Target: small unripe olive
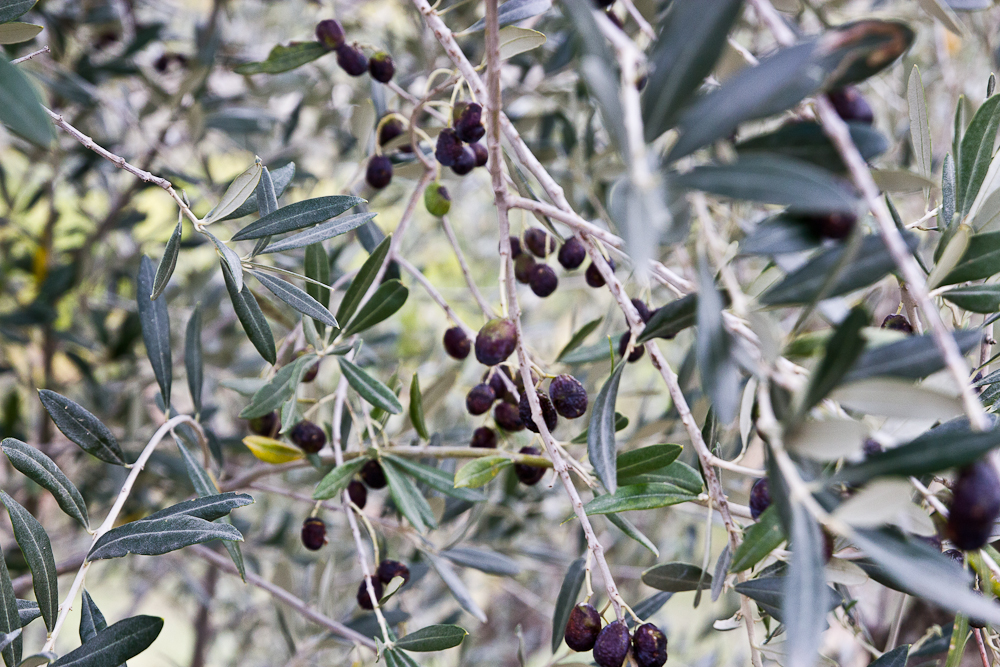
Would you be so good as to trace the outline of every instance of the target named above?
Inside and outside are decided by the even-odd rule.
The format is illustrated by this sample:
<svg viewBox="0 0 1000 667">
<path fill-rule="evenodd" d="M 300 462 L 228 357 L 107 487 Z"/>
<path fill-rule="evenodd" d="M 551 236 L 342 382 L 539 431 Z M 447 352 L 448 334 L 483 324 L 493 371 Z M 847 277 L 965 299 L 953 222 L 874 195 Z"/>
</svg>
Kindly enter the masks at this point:
<svg viewBox="0 0 1000 667">
<path fill-rule="evenodd" d="M 432 215 L 439 217 L 447 215 L 450 210 L 451 202 L 450 194 L 445 186 L 437 181 L 428 186 L 424 194 L 424 201 L 427 211 Z"/>
</svg>

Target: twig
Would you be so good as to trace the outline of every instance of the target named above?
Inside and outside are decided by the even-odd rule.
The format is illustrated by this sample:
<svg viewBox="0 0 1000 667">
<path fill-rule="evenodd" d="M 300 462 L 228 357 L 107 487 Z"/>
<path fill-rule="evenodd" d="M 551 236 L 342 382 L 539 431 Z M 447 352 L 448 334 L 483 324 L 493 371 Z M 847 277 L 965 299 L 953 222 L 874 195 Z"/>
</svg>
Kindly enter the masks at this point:
<svg viewBox="0 0 1000 667">
<path fill-rule="evenodd" d="M 443 228 L 455 253 L 465 280 L 472 294 L 484 315 L 487 319 L 491 319 L 496 316 L 493 308 L 484 297 L 472 277 L 470 270 L 447 215 L 441 217 L 442 228 Z"/>
<path fill-rule="evenodd" d="M 36 56 L 46 53 L 50 53 L 50 49 L 48 46 L 44 46 L 40 49 L 18 58 L 11 61 L 11 64 L 18 64 L 29 60 Z"/>
<path fill-rule="evenodd" d="M 623 618 L 623 602 L 604 556 L 604 549 L 596 536 L 568 470 L 567 466 L 546 426 L 536 392 L 527 389 L 533 386 L 529 361 L 520 320 L 520 311 L 511 255 L 507 192 L 502 169 L 503 162 L 500 132 L 500 109 L 502 104 L 500 74 L 500 52 L 498 17 L 498 0 L 486 0 L 486 55 L 489 92 L 481 98 L 486 103 L 487 119 L 489 164 L 497 211 L 500 242 L 500 256 L 506 270 L 501 272 L 505 279 L 510 319 L 515 323 L 519 364 L 532 416 L 554 468 L 570 498 L 575 514 L 580 521 L 588 546 L 601 570 L 607 593 L 619 620 Z"/>
<path fill-rule="evenodd" d="M 374 650 L 376 645 L 372 639 L 316 611 L 304 601 L 278 586 L 249 571 L 246 574 L 246 582 L 271 594 L 274 598 L 290 607 L 309 620 L 339 636 Z M 217 568 L 233 575 L 241 576 L 235 566 L 229 559 L 202 545 L 188 546 L 188 550 Z"/>
<path fill-rule="evenodd" d="M 983 640 L 982 631 L 978 628 L 974 628 L 973 633 L 976 639 L 977 644 L 982 662 L 983 667 L 991 667 L 990 663 Z"/>
<path fill-rule="evenodd" d="M 818 96 L 814 102 L 820 123 L 846 165 L 856 186 L 860 190 L 876 220 L 880 235 L 924 317 L 932 336 L 963 399 L 966 413 L 974 430 L 984 430 L 990 426 L 985 411 L 969 381 L 971 376 L 968 365 L 940 316 L 940 312 L 929 295 L 923 275 L 895 224 L 866 163 L 853 141 L 848 128 L 826 96 Z M 794 33 L 784 22 L 768 0 L 749 0 L 780 45 L 786 46 L 796 42 Z"/>
<path fill-rule="evenodd" d="M 163 438 L 181 423 L 189 423 L 199 436 L 199 440 L 204 440 L 204 434 L 199 423 L 188 415 L 178 415 L 165 422 L 152 436 L 134 464 L 119 493 L 106 518 L 94 533 L 92 546 L 109 530 L 113 527 L 139 475 L 150 457 Z M 52 629 L 42 649 L 43 652 L 51 650 L 72 607 L 73 602 L 80 591 L 92 562 L 85 560 L 80 567 L 68 593 L 60 607 L 60 612 Z"/>
<path fill-rule="evenodd" d="M 399 266 L 412 275 L 424 288 L 435 302 L 444 310 L 446 314 L 453 322 L 464 330 L 470 337 L 475 338 L 476 331 L 460 319 L 441 294 L 419 269 L 418 269 L 407 260 L 400 256 L 395 259 Z"/>
<path fill-rule="evenodd" d="M 621 249 L 625 242 L 619 237 L 587 221 L 572 211 L 567 211 L 544 202 L 512 195 L 509 199 L 509 207 L 529 210 L 556 219 L 570 227 L 575 231 L 582 232 L 600 240 L 610 246 Z"/>
</svg>

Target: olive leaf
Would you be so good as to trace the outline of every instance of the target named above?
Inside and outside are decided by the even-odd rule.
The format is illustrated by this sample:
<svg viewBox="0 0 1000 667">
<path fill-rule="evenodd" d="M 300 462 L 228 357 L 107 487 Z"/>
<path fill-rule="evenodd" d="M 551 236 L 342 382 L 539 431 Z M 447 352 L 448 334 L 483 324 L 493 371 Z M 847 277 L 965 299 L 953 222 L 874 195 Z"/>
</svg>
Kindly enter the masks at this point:
<svg viewBox="0 0 1000 667">
<path fill-rule="evenodd" d="M 89 521 L 86 504 L 78 489 L 50 458 L 37 449 L 13 438 L 8 438 L 0 442 L 0 446 L 13 467 L 53 494 L 59 506 L 65 513 L 79 522 L 84 529 L 89 529 Z"/>
<path fill-rule="evenodd" d="M 172 376 L 172 360 L 170 342 L 170 325 L 166 301 L 158 299 L 154 301 L 150 296 L 153 292 L 154 271 L 151 260 L 144 254 L 140 260 L 140 266 L 137 277 L 136 298 L 143 339 L 148 357 L 161 391 L 164 406 L 170 406 Z"/>
<path fill-rule="evenodd" d="M 58 576 L 50 540 L 43 527 L 29 512 L 6 493 L 0 490 L 0 500 L 7 509 L 12 525 L 15 539 L 23 554 L 32 574 L 32 586 L 46 627 L 50 632 L 54 626 L 58 612 Z"/>
<path fill-rule="evenodd" d="M 88 453 L 103 461 L 119 465 L 128 464 L 114 435 L 98 418 L 81 406 L 64 396 L 50 390 L 42 389 L 39 393 L 39 399 L 58 429 L 68 438 Z"/>
</svg>

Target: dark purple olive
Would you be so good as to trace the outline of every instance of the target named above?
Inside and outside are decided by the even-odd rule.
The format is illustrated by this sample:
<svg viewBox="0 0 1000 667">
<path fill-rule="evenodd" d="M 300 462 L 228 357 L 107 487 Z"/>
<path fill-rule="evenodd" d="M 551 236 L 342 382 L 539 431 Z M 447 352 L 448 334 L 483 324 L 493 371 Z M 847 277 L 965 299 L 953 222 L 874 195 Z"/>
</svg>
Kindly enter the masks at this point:
<svg viewBox="0 0 1000 667">
<path fill-rule="evenodd" d="M 750 493 L 749 506 L 751 515 L 754 520 L 757 520 L 763 512 L 767 509 L 771 502 L 771 498 L 769 490 L 769 482 L 767 478 L 760 478 L 754 484 Z"/>
<path fill-rule="evenodd" d="M 537 257 L 543 258 L 555 250 L 556 244 L 555 240 L 544 230 L 536 227 L 528 229 L 524 234 L 524 242 L 529 251 Z"/>
<path fill-rule="evenodd" d="M 961 469 L 953 487 L 953 495 L 946 533 L 956 547 L 964 551 L 980 549 L 987 543 L 992 534 L 993 527 L 1000 513 L 1000 478 L 992 461 L 987 457 Z"/>
<path fill-rule="evenodd" d="M 574 376 L 563 374 L 553 379 L 549 386 L 549 395 L 555 410 L 560 416 L 569 419 L 575 419 L 585 414 L 588 403 L 588 396 L 585 388 Z"/>
<path fill-rule="evenodd" d="M 367 499 L 367 489 L 363 483 L 357 480 L 352 480 L 348 485 L 347 489 L 351 502 L 355 504 L 359 509 L 363 509 L 365 507 Z"/>
<path fill-rule="evenodd" d="M 558 277 L 553 269 L 548 265 L 544 263 L 536 263 L 529 275 L 529 285 L 533 293 L 538 296 L 543 298 L 551 295 L 558 288 Z"/>
<path fill-rule="evenodd" d="M 316 378 L 318 374 L 320 367 L 320 361 L 316 361 L 303 375 L 302 378 L 302 382 L 307 383 L 313 382 Z"/>
<path fill-rule="evenodd" d="M 521 244 L 519 238 L 514 236 L 510 236 L 509 238 L 511 250 L 511 259 L 516 260 L 522 253 Z"/>
<path fill-rule="evenodd" d="M 639 667 L 661 667 L 667 662 L 667 639 L 664 633 L 656 626 L 650 623 L 646 623 L 635 629 L 632 640 L 633 654 Z"/>
<path fill-rule="evenodd" d="M 586 257 L 586 251 L 582 243 L 575 237 L 569 237 L 563 244 L 559 251 L 557 258 L 560 264 L 567 270 L 573 270 L 581 266 Z"/>
<path fill-rule="evenodd" d="M 548 396 L 540 392 L 536 391 L 542 414 L 547 430 L 551 432 L 556 428 L 558 419 L 557 413 Z M 527 392 L 522 390 L 520 401 L 518 407 L 521 419 L 525 426 L 532 432 L 539 433 L 539 428 L 532 417 L 530 405 Z"/>
<path fill-rule="evenodd" d="M 435 156 L 439 163 L 444 166 L 453 166 L 458 158 L 463 154 L 464 148 L 454 129 L 450 128 L 445 128 L 439 133 L 436 144 Z"/>
<path fill-rule="evenodd" d="M 632 299 L 631 302 L 636 309 L 643 323 L 648 323 L 652 313 L 646 303 L 638 299 Z"/>
<path fill-rule="evenodd" d="M 483 414 L 489 411 L 496 399 L 495 392 L 489 384 L 482 383 L 473 387 L 468 393 L 466 399 L 466 407 L 469 414 L 475 416 Z"/>
<path fill-rule="evenodd" d="M 874 121 L 873 110 L 859 90 L 851 85 L 828 93 L 828 98 L 840 117 L 847 122 L 857 122 L 871 125 Z"/>
<path fill-rule="evenodd" d="M 485 146 L 478 142 L 477 143 L 468 144 L 475 156 L 475 166 L 480 167 L 485 166 L 488 162 L 488 156 L 489 158 L 488 150 Z"/>
<path fill-rule="evenodd" d="M 857 217 L 852 213 L 834 212 L 832 213 L 802 216 L 802 218 L 817 237 L 830 239 L 839 240 L 847 238 L 851 233 L 856 225 Z"/>
<path fill-rule="evenodd" d="M 527 253 L 521 253 L 514 262 L 514 267 L 515 279 L 522 284 L 530 284 L 531 275 L 537 264 L 535 258 L 531 255 Z"/>
<path fill-rule="evenodd" d="M 505 401 L 501 401 L 495 406 L 493 414 L 496 425 L 505 431 L 512 432 L 520 431 L 524 429 L 524 424 L 520 416 L 520 412 L 517 406 L 511 403 Z"/>
<path fill-rule="evenodd" d="M 366 182 L 372 187 L 376 189 L 382 189 L 389 185 L 391 181 L 393 173 L 393 168 L 391 160 L 387 156 L 381 155 L 375 155 L 369 161 L 366 172 Z"/>
<path fill-rule="evenodd" d="M 473 144 L 479 141 L 485 134 L 485 128 L 482 123 L 482 106 L 474 102 L 465 105 L 461 110 L 455 123 L 455 130 L 461 140 L 466 143 Z"/>
<path fill-rule="evenodd" d="M 345 34 L 342 26 L 337 20 L 331 19 L 320 21 L 316 28 L 316 34 L 317 40 L 322 44 L 325 49 L 330 51 L 338 49 L 344 45 L 345 41 Z"/>
<path fill-rule="evenodd" d="M 574 651 L 583 652 L 593 649 L 602 625 L 601 616 L 595 608 L 588 603 L 582 603 L 573 607 L 569 616 L 564 636 L 567 646 Z"/>
<path fill-rule="evenodd" d="M 487 366 L 494 366 L 506 360 L 515 349 L 517 344 L 517 333 L 515 324 L 508 319 L 496 318 L 486 323 L 479 331 L 475 343 L 476 358 L 479 362 Z"/>
<path fill-rule="evenodd" d="M 369 73 L 372 78 L 382 83 L 388 83 L 393 77 L 395 70 L 394 62 L 392 58 L 388 53 L 382 52 L 378 52 L 369 59 L 368 66 Z"/>
<path fill-rule="evenodd" d="M 386 559 L 381 561 L 377 569 L 376 576 L 383 584 L 387 585 L 396 577 L 401 577 L 404 581 L 404 585 L 410 581 L 410 570 L 406 565 L 398 561 Z"/>
<path fill-rule="evenodd" d="M 368 68 L 368 59 L 361 50 L 351 45 L 345 44 L 336 49 L 338 65 L 348 74 L 355 77 L 360 76 L 366 73 Z"/>
<path fill-rule="evenodd" d="M 901 314 L 889 314 L 883 321 L 880 328 L 900 331 L 909 334 L 913 334 L 914 330 L 911 324 L 905 316 Z"/>
<path fill-rule="evenodd" d="M 616 621 L 606 626 L 598 635 L 593 651 L 593 657 L 599 667 L 622 667 L 629 650 L 630 641 L 628 628 L 624 622 Z"/>
<path fill-rule="evenodd" d="M 592 261 L 585 273 L 585 278 L 586 282 L 590 287 L 597 288 L 604 286 L 606 282 L 604 278 L 598 270 L 596 266 Z M 607 261 L 612 271 L 614 271 L 615 267 L 614 261 L 609 259 Z"/>
<path fill-rule="evenodd" d="M 633 363 L 638 360 L 643 356 L 645 349 L 642 344 L 634 344 L 632 351 L 629 354 L 627 360 L 629 363 Z M 624 356 L 627 349 L 630 338 L 629 332 L 625 332 L 619 340 L 618 351 L 619 356 Z"/>
<path fill-rule="evenodd" d="M 383 470 L 380 463 L 376 460 L 372 459 L 365 463 L 359 472 L 359 475 L 364 483 L 370 488 L 375 489 L 382 489 L 388 484 Z"/>
<path fill-rule="evenodd" d="M 324 522 L 320 519 L 316 517 L 310 517 L 304 520 L 301 532 L 301 539 L 305 548 L 315 551 L 320 549 L 326 543 L 326 527 Z"/>
<path fill-rule="evenodd" d="M 451 166 L 452 171 L 457 175 L 463 176 L 471 172 L 476 166 L 476 156 L 474 151 L 470 146 L 465 146 L 454 162 Z"/>
<path fill-rule="evenodd" d="M 465 332 L 461 327 L 456 326 L 450 328 L 445 332 L 443 341 L 444 347 L 448 355 L 456 359 L 461 360 L 466 358 L 471 350 L 472 343 Z"/>
<path fill-rule="evenodd" d="M 497 445 L 497 440 L 495 432 L 491 429 L 487 427 L 478 427 L 473 433 L 470 443 L 470 447 L 475 448 L 483 448 L 496 449 Z"/>
<path fill-rule="evenodd" d="M 327 438 L 323 429 L 312 421 L 302 420 L 291 429 L 290 438 L 294 444 L 307 453 L 317 453 L 325 446 Z"/>
<path fill-rule="evenodd" d="M 387 144 L 397 137 L 402 135 L 405 130 L 404 126 L 401 120 L 394 117 L 382 124 L 378 135 L 379 145 L 383 146 Z"/>
<path fill-rule="evenodd" d="M 513 466 L 515 474 L 520 482 L 528 486 L 532 486 L 538 483 L 544 476 L 546 469 L 545 467 L 517 463 Z M 519 450 L 519 453 L 534 456 L 539 456 L 540 452 L 537 448 L 531 447 L 524 447 Z"/>
<path fill-rule="evenodd" d="M 374 606 L 364 577 L 359 586 L 356 598 L 359 606 L 363 609 L 368 610 L 373 610 Z M 383 595 L 383 584 L 379 579 L 372 577 L 371 581 L 375 594 L 375 598 L 380 599 Z"/>
</svg>

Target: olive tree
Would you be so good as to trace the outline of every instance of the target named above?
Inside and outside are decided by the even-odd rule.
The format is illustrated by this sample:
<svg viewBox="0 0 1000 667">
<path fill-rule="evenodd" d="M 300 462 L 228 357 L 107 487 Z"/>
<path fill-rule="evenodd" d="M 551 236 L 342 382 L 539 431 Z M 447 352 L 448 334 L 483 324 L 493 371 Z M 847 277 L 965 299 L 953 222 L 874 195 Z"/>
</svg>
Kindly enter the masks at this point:
<svg viewBox="0 0 1000 667">
<path fill-rule="evenodd" d="M 0 649 L 5 665 L 233 664 L 576 665 L 659 667 L 668 661 L 800 665 L 991 664 L 1000 659 L 1000 554 L 992 544 L 1000 511 L 993 325 L 1000 311 L 998 214 L 1000 101 L 990 69 L 990 1 L 566 0 L 214 3 L 206 11 L 133 2 L 0 0 L 0 146 L 0 447 L 10 464 L 0 496 L 10 518 L 0 537 Z"/>
</svg>

